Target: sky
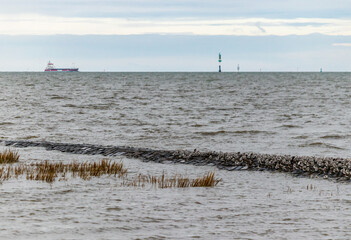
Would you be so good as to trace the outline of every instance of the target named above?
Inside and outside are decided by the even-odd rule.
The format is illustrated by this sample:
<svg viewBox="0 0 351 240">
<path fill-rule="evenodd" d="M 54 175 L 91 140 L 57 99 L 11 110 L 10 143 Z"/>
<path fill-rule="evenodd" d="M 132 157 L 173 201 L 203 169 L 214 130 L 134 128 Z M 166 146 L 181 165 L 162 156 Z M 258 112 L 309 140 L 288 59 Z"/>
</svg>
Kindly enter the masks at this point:
<svg viewBox="0 0 351 240">
<path fill-rule="evenodd" d="M 207 0 L 55 0 L 0 0 L 0 71 L 43 71 L 48 61 L 54 62 L 57 67 L 78 67 L 83 71 L 218 71 L 218 52 L 222 54 L 222 71 L 235 71 L 239 63 L 241 71 L 318 71 L 321 67 L 325 71 L 351 71 L 351 5 L 349 0 L 284 0 L 223 0 L 219 1 Z"/>
</svg>

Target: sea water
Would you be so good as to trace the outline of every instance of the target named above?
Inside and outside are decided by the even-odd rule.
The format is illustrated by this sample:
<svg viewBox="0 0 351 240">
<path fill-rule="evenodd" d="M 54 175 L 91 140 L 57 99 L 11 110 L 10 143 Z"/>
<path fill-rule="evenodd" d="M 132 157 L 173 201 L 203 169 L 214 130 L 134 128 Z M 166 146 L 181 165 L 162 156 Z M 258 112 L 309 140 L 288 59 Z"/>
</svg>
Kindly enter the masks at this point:
<svg viewBox="0 0 351 240">
<path fill-rule="evenodd" d="M 351 157 L 351 129 L 350 125 L 351 73 L 0 73 L 1 92 L 0 97 L 0 139 L 5 140 L 25 140 L 141 147 L 156 149 L 182 149 L 207 151 L 272 153 L 298 155 Z M 189 239 L 194 238 L 217 239 L 350 239 L 351 226 L 347 223 L 350 218 L 351 184 L 320 179 L 296 178 L 289 174 L 251 171 L 232 172 L 216 169 L 216 176 L 223 180 L 215 188 L 158 189 L 152 187 L 138 188 L 121 186 L 116 178 L 108 176 L 89 180 L 73 179 L 55 182 L 51 184 L 31 181 L 22 178 L 5 181 L 0 185 L 0 239 Z M 181 174 L 195 178 L 215 169 L 210 166 L 200 166 L 147 163 L 121 156 L 109 157 L 114 161 L 122 161 L 132 174 Z M 23 148 L 19 150 L 21 164 L 46 160 L 54 162 L 94 161 L 104 157 L 99 155 L 89 156 L 47 151 L 40 148 Z"/>
</svg>

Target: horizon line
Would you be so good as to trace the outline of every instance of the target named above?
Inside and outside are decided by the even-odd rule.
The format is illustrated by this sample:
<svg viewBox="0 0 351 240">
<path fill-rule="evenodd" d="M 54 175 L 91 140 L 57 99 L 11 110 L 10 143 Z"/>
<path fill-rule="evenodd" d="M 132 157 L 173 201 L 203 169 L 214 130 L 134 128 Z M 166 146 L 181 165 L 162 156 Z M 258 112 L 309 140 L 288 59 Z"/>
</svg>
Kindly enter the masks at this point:
<svg viewBox="0 0 351 240">
<path fill-rule="evenodd" d="M 273 70 L 267 71 L 263 70 L 253 71 L 224 71 L 220 72 L 216 71 L 167 71 L 116 71 L 104 71 L 90 70 L 92 71 L 87 70 L 89 71 L 85 71 L 71 72 L 72 73 L 219 73 L 217 74 L 226 73 L 351 73 L 351 70 L 333 71 L 325 71 L 323 70 L 322 72 L 318 71 L 313 71 L 309 70 L 305 71 L 299 71 L 277 70 Z M 0 70 L 0 73 L 47 73 L 51 74 L 62 73 L 70 73 L 68 72 L 59 72 L 61 71 L 53 72 L 38 71 L 22 70 L 13 70 L 15 71 L 9 70 Z"/>
</svg>

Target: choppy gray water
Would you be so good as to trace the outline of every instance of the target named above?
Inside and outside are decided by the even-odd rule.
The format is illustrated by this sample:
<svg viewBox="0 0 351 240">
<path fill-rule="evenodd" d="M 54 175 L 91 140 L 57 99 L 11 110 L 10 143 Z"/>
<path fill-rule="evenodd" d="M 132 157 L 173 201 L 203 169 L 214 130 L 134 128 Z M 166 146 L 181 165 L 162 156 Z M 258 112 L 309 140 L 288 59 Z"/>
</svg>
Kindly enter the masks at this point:
<svg viewBox="0 0 351 240">
<path fill-rule="evenodd" d="M 65 142 L 122 145 L 167 149 L 184 148 L 189 149 L 233 151 L 248 151 L 305 155 L 351 156 L 351 132 L 350 121 L 351 73 L 243 73 L 238 74 L 222 73 L 90 73 L 67 74 L 27 73 L 0 73 L 1 92 L 0 99 L 1 112 L 1 137 L 5 139 L 32 139 Z"/>
<path fill-rule="evenodd" d="M 264 153 L 351 157 L 350 103 L 351 91 L 351 73 L 127 73 L 0 73 L 1 92 L 0 97 L 0 138 L 5 139 L 28 139 L 58 142 L 87 143 L 107 145 L 123 145 L 161 149 L 189 149 L 225 151 L 249 151 Z M 220 185 L 211 189 L 139 189 L 118 187 L 115 179 L 107 177 L 88 181 L 72 180 L 51 185 L 23 180 L 11 180 L 0 185 L 1 227 L 0 238 L 70 239 L 112 239 L 161 238 L 182 239 L 199 237 L 203 239 L 275 239 L 307 238 L 312 239 L 350 239 L 351 226 L 347 223 L 350 218 L 351 187 L 347 184 L 317 179 L 294 178 L 283 173 L 231 172 L 216 170 L 217 176 L 223 179 Z M 203 167 L 146 163 L 120 156 L 111 160 L 123 160 L 126 166 L 136 172 L 160 174 L 165 171 L 170 173 L 174 172 L 196 176 L 213 168 Z M 42 149 L 19 149 L 22 162 L 42 160 L 60 161 L 77 160 L 99 160 L 99 156 L 80 156 L 46 151 Z M 312 183 L 313 189 L 307 189 Z"/>
</svg>

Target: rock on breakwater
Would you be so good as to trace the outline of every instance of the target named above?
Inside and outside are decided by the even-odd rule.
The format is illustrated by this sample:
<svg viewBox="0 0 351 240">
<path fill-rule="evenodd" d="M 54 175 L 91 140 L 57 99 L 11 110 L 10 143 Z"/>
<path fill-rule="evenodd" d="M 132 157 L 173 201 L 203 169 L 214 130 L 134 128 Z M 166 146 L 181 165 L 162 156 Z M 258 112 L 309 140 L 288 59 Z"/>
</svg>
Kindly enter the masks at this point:
<svg viewBox="0 0 351 240">
<path fill-rule="evenodd" d="M 280 155 L 268 154 L 246 153 L 201 152 L 196 150 L 192 151 L 184 150 L 157 150 L 146 148 L 138 148 L 122 146 L 106 146 L 87 144 L 77 144 L 31 141 L 11 140 L 5 140 L 5 146 L 20 147 L 43 147 L 47 150 L 55 150 L 68 153 L 79 154 L 111 156 L 122 155 L 127 157 L 140 159 L 146 162 L 151 161 L 161 163 L 177 163 L 199 165 L 207 165 L 216 166 L 217 168 L 231 171 L 236 170 L 256 170 L 260 171 L 267 170 L 285 172 L 291 173 L 295 175 L 310 176 L 328 178 L 332 177 L 338 180 L 349 181 L 351 178 L 351 159 L 342 158 L 303 156 Z"/>
</svg>

